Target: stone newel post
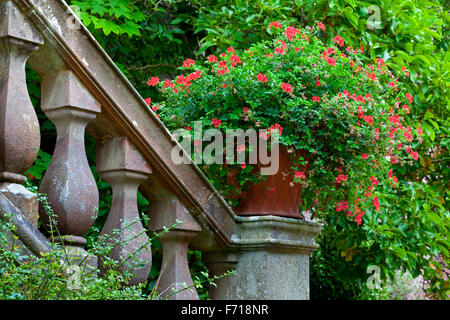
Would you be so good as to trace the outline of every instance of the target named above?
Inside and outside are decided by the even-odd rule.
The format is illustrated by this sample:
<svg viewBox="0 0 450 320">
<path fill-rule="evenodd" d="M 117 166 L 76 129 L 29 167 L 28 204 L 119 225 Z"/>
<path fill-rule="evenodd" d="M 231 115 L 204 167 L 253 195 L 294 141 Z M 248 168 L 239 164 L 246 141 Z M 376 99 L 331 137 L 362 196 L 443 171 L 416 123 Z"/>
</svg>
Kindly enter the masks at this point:
<svg viewBox="0 0 450 320">
<path fill-rule="evenodd" d="M 309 255 L 319 247 L 314 241 L 321 228 L 318 224 L 295 219 L 272 216 L 255 216 L 251 217 L 237 217 L 236 225 L 232 238 L 234 249 L 209 253 L 205 256 L 205 263 L 213 275 L 220 275 L 227 271 L 232 269 L 236 270 L 236 274 L 217 280 L 217 287 L 210 288 L 210 295 L 211 299 L 228 300 L 239 300 L 243 299 L 258 300 L 304 300 L 309 299 Z"/>
</svg>

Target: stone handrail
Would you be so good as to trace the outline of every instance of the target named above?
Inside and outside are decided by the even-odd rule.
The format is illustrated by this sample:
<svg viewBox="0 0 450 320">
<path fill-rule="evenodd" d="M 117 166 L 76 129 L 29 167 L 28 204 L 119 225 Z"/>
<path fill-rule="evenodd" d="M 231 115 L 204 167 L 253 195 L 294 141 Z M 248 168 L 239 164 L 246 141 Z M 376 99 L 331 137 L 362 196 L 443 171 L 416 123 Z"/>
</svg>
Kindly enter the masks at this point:
<svg viewBox="0 0 450 320">
<path fill-rule="evenodd" d="M 41 183 L 40 192 L 47 194 L 49 202 L 56 215 L 59 231 L 70 245 L 79 248 L 85 244 L 84 234 L 92 226 L 99 200 L 98 191 L 88 164 L 84 148 L 84 134 L 86 129 L 97 142 L 97 169 L 103 179 L 112 185 L 113 192 L 112 206 L 102 233 L 108 234 L 139 217 L 136 195 L 138 188 L 149 201 L 150 230 L 159 231 L 180 219 L 181 223 L 162 237 L 163 253 L 163 264 L 158 283 L 163 293 L 180 283 L 192 284 L 187 258 L 187 246 L 205 252 L 210 269 L 219 271 L 233 266 L 238 273 L 234 280 L 221 280 L 223 289 L 212 292 L 212 298 L 308 298 L 307 287 L 308 254 L 317 248 L 314 239 L 321 228 L 316 224 L 276 217 L 259 217 L 241 218 L 235 214 L 195 164 L 174 164 L 171 159 L 171 151 L 177 143 L 165 127 L 63 0 L 0 0 L 0 184 L 5 185 L 21 184 L 27 180 L 22 174 L 34 163 L 40 145 L 39 124 L 28 94 L 25 79 L 25 62 L 42 77 L 41 108 L 57 128 L 57 140 L 51 163 Z M 147 241 L 142 224 L 138 223 L 116 236 L 122 239 L 134 238 L 132 242 L 115 248 L 111 254 L 113 258 L 123 258 Z M 269 262 L 271 272 L 259 272 L 267 281 L 259 281 L 259 288 L 239 288 L 239 294 L 232 289 L 254 272 L 248 268 L 262 258 Z M 281 258 L 286 259 L 295 270 L 288 276 L 290 285 L 298 285 L 306 288 L 298 293 L 282 292 L 278 285 L 268 290 L 269 284 L 278 279 L 277 272 L 285 272 Z M 147 279 L 151 264 L 151 249 L 148 245 L 138 256 L 146 262 L 139 270 L 133 270 L 136 276 L 131 284 L 143 282 Z M 25 207 L 22 194 L 9 196 L 22 211 L 33 210 L 32 206 Z M 186 290 L 170 297 L 176 299 L 198 299 L 196 292 Z M 39 212 L 45 225 L 49 222 L 43 207 Z M 272 257 L 271 251 L 277 251 L 277 258 Z"/>
</svg>

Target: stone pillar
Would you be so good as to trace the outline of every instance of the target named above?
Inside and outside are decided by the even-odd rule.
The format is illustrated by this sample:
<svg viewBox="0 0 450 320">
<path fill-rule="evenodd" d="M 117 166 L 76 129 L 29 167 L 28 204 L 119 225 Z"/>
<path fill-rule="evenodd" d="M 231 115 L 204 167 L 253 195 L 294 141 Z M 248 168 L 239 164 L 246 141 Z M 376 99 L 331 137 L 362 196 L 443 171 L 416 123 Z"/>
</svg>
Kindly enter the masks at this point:
<svg viewBox="0 0 450 320">
<path fill-rule="evenodd" d="M 127 270 L 132 272 L 135 276 L 130 281 L 130 285 L 134 285 L 145 282 L 147 279 L 151 268 L 152 256 L 150 243 L 140 220 L 137 203 L 137 192 L 139 185 L 145 181 L 152 172 L 150 167 L 146 161 L 130 142 L 127 138 L 121 137 L 117 137 L 104 142 L 98 145 L 97 152 L 97 168 L 102 178 L 112 186 L 113 192 L 113 197 L 111 209 L 106 222 L 101 232 L 101 235 L 112 235 L 111 238 L 115 244 L 109 256 L 120 264 L 127 259 L 130 264 L 137 263 L 136 259 L 140 260 L 144 265 L 138 268 L 134 268 L 130 270 L 126 263 L 121 265 L 118 270 L 123 271 Z M 102 261 L 100 258 L 100 268 L 104 273 L 106 270 L 102 265 Z M 113 233 L 114 230 L 120 230 L 117 234 Z"/>
<path fill-rule="evenodd" d="M 25 65 L 29 55 L 43 43 L 43 39 L 17 8 L 12 1 L 0 1 L 0 192 L 8 198 L 33 224 L 37 227 L 37 210 L 38 204 L 37 197 L 32 193 L 26 190 L 21 184 L 27 180 L 23 174 L 34 162 L 38 154 L 40 143 L 40 136 L 39 123 L 28 93 L 26 82 Z"/>
<path fill-rule="evenodd" d="M 40 186 L 40 192 L 46 194 L 50 205 L 54 212 L 58 230 L 64 237 L 65 243 L 73 247 L 73 253 L 80 256 L 84 255 L 82 247 L 86 242 L 83 236 L 93 224 L 98 206 L 99 197 L 96 183 L 88 163 L 85 151 L 84 138 L 86 125 L 95 118 L 97 113 L 101 112 L 101 107 L 71 71 L 61 71 L 56 74 L 43 79 L 41 96 L 42 100 L 41 107 L 51 121 L 55 124 L 57 131 L 57 140 L 51 162 L 44 176 Z M 49 231 L 49 218 L 42 204 L 39 209 L 40 215 L 45 227 Z"/>
<path fill-rule="evenodd" d="M 225 251 L 206 253 L 204 261 L 213 275 L 221 275 L 232 268 L 236 271 L 235 275 L 225 277 L 216 281 L 217 287 L 210 288 L 210 298 L 220 300 L 304 300 L 309 299 L 309 255 L 319 247 L 314 241 L 321 228 L 318 224 L 295 219 L 271 216 L 254 216 L 252 217 L 237 217 L 235 229 L 232 238 L 233 243 L 232 248 Z"/>
<path fill-rule="evenodd" d="M 169 228 L 179 221 L 178 225 L 163 234 L 160 240 L 163 247 L 163 259 L 160 274 L 156 283 L 157 291 L 161 297 L 173 300 L 198 300 L 199 298 L 195 288 L 190 274 L 187 256 L 187 252 L 189 243 L 201 229 L 199 225 L 182 204 L 175 196 L 168 196 L 168 197 L 150 201 L 149 216 L 150 220 L 149 225 L 150 230 L 157 232 L 162 232 L 165 228 Z"/>
</svg>

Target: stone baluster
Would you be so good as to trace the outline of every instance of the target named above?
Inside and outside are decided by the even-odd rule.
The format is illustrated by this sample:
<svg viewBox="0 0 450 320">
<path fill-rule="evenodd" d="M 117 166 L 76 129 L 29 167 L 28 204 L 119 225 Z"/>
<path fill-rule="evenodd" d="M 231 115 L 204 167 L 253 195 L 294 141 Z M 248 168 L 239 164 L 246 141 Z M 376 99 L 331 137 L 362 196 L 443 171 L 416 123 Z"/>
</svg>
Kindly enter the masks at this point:
<svg viewBox="0 0 450 320">
<path fill-rule="evenodd" d="M 190 242 L 201 229 L 199 225 L 178 199 L 174 196 L 169 196 L 150 200 L 149 217 L 150 219 L 149 226 L 152 231 L 161 232 L 165 227 L 169 228 L 179 221 L 182 222 L 169 230 L 169 231 L 164 233 L 160 239 L 163 249 L 163 259 L 160 274 L 156 283 L 157 291 L 161 297 L 173 300 L 198 300 L 199 298 L 195 288 L 190 274 L 187 255 L 188 246 Z"/>
<path fill-rule="evenodd" d="M 102 178 L 112 186 L 113 194 L 112 206 L 105 224 L 100 235 L 109 235 L 114 246 L 108 256 L 119 263 L 118 271 L 129 270 L 136 276 L 131 278 L 129 285 L 135 285 L 146 281 L 151 268 L 152 256 L 150 243 L 140 220 L 137 203 L 137 192 L 139 185 L 145 181 L 152 172 L 148 163 L 126 137 L 117 137 L 106 141 L 98 145 L 97 152 L 97 168 Z M 129 264 L 133 265 L 133 263 L 143 263 L 143 266 L 130 268 Z M 100 268 L 104 274 L 106 267 L 102 266 L 102 259 L 100 259 Z M 115 234 L 113 230 L 119 230 Z"/>
<path fill-rule="evenodd" d="M 85 151 L 84 138 L 86 125 L 95 118 L 97 113 L 101 112 L 101 107 L 71 71 L 64 70 L 43 79 L 42 88 L 42 99 L 41 108 L 55 125 L 57 130 L 57 140 L 51 162 L 41 183 L 40 192 L 47 194 L 50 205 L 55 213 L 58 230 L 64 236 L 65 242 L 78 250 L 78 254 L 83 254 L 79 250 L 86 242 L 83 236 L 93 224 L 98 206 L 99 197 L 96 183 L 88 163 Z M 45 227 L 49 230 L 49 218 L 45 211 L 43 206 L 39 206 L 40 214 Z"/>
<path fill-rule="evenodd" d="M 37 226 L 37 208 L 38 204 L 36 196 L 19 184 L 26 182 L 26 178 L 23 174 L 34 162 L 38 154 L 40 143 L 40 136 L 39 123 L 27 90 L 25 71 L 25 65 L 29 55 L 43 43 L 43 39 L 39 34 L 15 6 L 12 1 L 0 1 L 0 192 L 16 205 L 33 224 Z"/>
</svg>

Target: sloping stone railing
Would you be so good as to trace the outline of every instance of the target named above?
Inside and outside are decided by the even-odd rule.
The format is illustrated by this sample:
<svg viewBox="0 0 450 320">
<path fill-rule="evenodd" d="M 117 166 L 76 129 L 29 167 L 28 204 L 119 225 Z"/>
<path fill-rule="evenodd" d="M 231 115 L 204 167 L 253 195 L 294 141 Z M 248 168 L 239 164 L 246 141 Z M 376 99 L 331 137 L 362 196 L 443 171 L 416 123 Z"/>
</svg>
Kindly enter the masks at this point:
<svg viewBox="0 0 450 320">
<path fill-rule="evenodd" d="M 41 108 L 57 128 L 57 141 L 50 165 L 41 183 L 40 192 L 47 194 L 49 202 L 56 215 L 59 230 L 67 243 L 80 250 L 87 241 L 82 237 L 93 224 L 99 200 L 98 191 L 86 158 L 84 143 L 85 129 L 97 140 L 97 169 L 103 179 L 111 184 L 113 191 L 112 206 L 102 233 L 107 234 L 138 218 L 137 197 L 138 188 L 149 201 L 150 230 L 160 231 L 178 221 L 183 221 L 164 235 L 161 240 L 163 247 L 163 263 L 158 281 L 160 292 L 168 292 L 181 283 L 192 284 L 187 257 L 187 247 L 204 252 L 206 262 L 211 272 L 218 275 L 231 268 L 237 270 L 235 275 L 221 279 L 217 287 L 209 293 L 213 299 L 309 299 L 309 254 L 317 248 L 314 240 L 321 227 L 314 223 L 279 217 L 237 217 L 195 164 L 174 164 L 171 159 L 171 151 L 176 144 L 169 132 L 63 0 L 0 0 L 0 192 L 32 221 L 37 215 L 38 200 L 21 185 L 27 180 L 23 174 L 35 161 L 40 145 L 39 123 L 29 97 L 25 80 L 25 63 L 42 77 Z M 111 254 L 113 258 L 125 257 L 136 248 L 148 242 L 142 224 L 138 223 L 116 236 L 122 239 L 135 238 L 130 243 L 116 247 Z M 136 275 L 132 283 L 146 282 L 151 266 L 151 248 L 148 246 L 138 254 L 147 263 L 132 272 Z M 196 292 L 186 290 L 170 296 L 170 299 L 198 299 Z M 40 216 L 45 225 L 48 219 L 41 206 Z"/>
</svg>

